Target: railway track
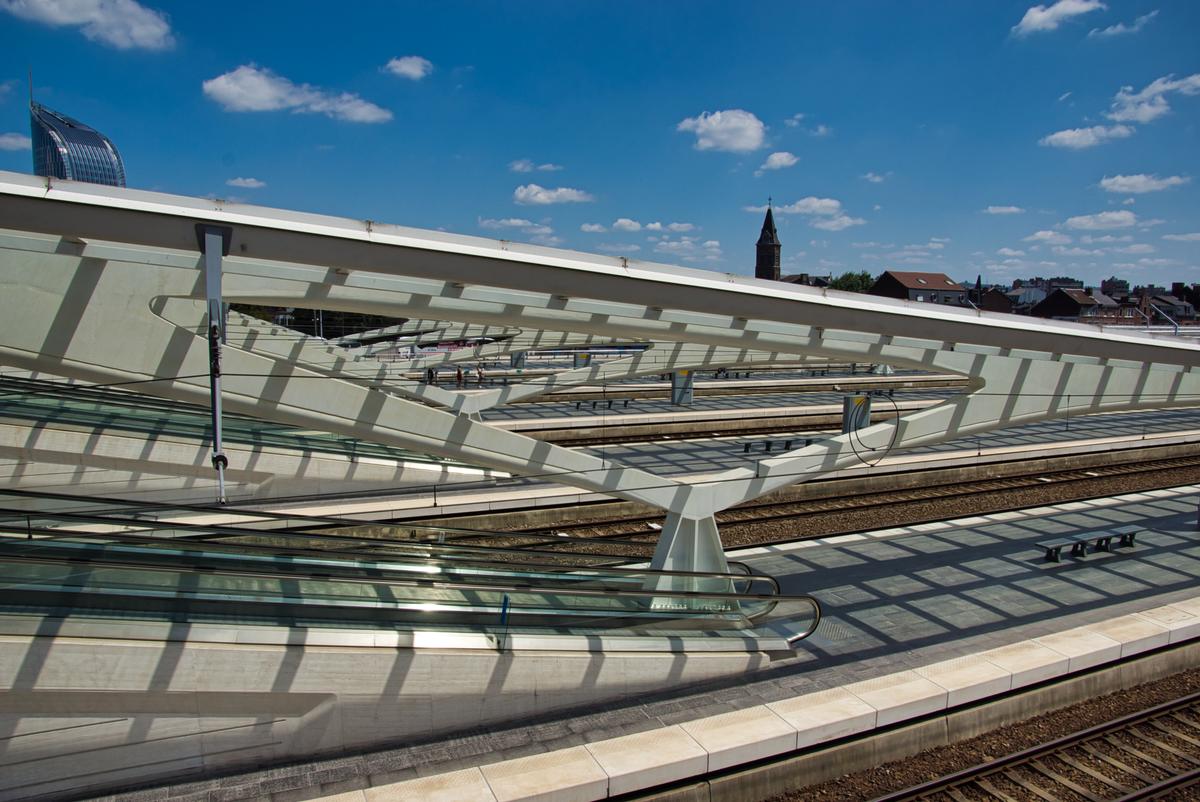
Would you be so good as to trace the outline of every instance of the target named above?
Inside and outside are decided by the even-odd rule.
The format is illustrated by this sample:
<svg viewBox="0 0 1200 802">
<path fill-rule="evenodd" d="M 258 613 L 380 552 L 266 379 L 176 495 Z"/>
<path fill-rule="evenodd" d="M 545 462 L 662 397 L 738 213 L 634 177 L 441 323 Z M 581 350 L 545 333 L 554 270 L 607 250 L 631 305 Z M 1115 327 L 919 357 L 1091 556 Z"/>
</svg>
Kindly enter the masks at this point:
<svg viewBox="0 0 1200 802">
<path fill-rule="evenodd" d="M 867 529 L 969 514 L 961 508 L 973 499 L 987 498 L 987 502 L 968 507 L 972 513 L 1091 498 L 1187 483 L 1189 471 L 1200 474 L 1200 455 L 1047 472 L 851 497 L 818 499 L 809 501 L 758 502 L 728 510 L 716 515 L 726 547 L 765 545 L 860 531 Z M 657 523 L 645 515 L 616 518 L 564 521 L 552 527 L 564 545 L 580 546 L 579 537 L 589 540 L 585 548 L 632 558 L 648 557 L 658 537 Z M 506 546 L 547 548 L 545 528 L 511 530 L 505 540 Z"/>
<path fill-rule="evenodd" d="M 1192 694 L 935 780 L 877 798 L 874 802 L 997 800 L 1001 802 L 1089 800 L 1195 799 L 1200 792 L 1200 694 Z"/>
</svg>

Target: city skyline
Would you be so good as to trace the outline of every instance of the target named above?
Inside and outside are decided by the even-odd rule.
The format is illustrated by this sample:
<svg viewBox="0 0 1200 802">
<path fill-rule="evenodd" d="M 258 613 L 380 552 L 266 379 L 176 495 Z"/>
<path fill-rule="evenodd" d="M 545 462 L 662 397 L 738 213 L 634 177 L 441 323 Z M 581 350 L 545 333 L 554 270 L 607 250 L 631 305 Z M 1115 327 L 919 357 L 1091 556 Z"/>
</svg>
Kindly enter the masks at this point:
<svg viewBox="0 0 1200 802">
<path fill-rule="evenodd" d="M 1200 281 L 1200 56 L 1200 9 L 1194 3 L 1080 0 L 1048 2 L 844 4 L 749 11 L 729 3 L 663 4 L 365 4 L 341 15 L 318 3 L 235 5 L 217 2 L 201 8 L 126 0 L 0 0 L 0 33 L 10 45 L 0 57 L 0 169 L 30 172 L 26 70 L 32 69 L 35 98 L 104 132 L 121 148 L 130 187 L 254 203 L 753 275 L 754 249 L 768 197 L 772 198 L 786 274 L 897 270 L 935 271 L 996 284 L 1033 276 L 1071 275 L 1093 285 L 1114 273 L 1138 284 Z"/>
</svg>

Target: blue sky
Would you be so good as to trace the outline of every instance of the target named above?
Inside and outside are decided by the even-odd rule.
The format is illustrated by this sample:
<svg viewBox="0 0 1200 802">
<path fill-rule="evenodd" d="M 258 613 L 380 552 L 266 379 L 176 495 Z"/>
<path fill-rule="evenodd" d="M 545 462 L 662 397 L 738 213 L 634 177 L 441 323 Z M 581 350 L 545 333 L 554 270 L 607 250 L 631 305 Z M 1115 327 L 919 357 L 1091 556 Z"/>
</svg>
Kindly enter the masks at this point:
<svg viewBox="0 0 1200 802">
<path fill-rule="evenodd" d="M 750 275 L 763 205 L 774 199 L 786 272 L 928 270 L 995 283 L 1036 275 L 1072 275 L 1094 284 L 1114 273 L 1137 283 L 1200 282 L 1200 9 L 1194 0 L 835 2 L 752 4 L 725 2 L 252 2 L 124 0 L 0 0 L 0 169 L 29 172 L 26 70 L 32 68 L 36 99 L 106 132 L 123 152 L 130 186 L 537 243 Z"/>
</svg>

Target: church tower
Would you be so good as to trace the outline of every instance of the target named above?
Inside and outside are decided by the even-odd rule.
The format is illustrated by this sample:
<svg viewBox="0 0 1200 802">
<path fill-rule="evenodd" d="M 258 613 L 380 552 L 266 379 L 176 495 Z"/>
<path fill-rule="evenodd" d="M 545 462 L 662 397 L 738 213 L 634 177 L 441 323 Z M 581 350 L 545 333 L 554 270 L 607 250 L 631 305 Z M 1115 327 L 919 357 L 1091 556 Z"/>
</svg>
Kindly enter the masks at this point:
<svg viewBox="0 0 1200 802">
<path fill-rule="evenodd" d="M 781 247 L 773 217 L 773 211 L 769 203 L 756 248 L 756 255 L 755 278 L 780 281 L 780 263 Z"/>
</svg>

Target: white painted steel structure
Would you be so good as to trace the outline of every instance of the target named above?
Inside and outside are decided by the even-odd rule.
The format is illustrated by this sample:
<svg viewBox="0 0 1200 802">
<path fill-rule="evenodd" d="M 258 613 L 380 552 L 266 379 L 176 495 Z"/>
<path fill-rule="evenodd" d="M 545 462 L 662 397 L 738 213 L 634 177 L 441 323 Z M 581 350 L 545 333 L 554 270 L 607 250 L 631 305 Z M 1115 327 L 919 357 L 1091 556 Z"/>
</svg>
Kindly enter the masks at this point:
<svg viewBox="0 0 1200 802">
<path fill-rule="evenodd" d="M 140 392 L 204 404 L 209 396 L 202 260 L 197 241 L 196 224 L 229 226 L 233 235 L 222 265 L 225 301 L 323 308 L 407 318 L 457 331 L 486 331 L 514 337 L 461 355 L 432 358 L 451 362 L 537 347 L 643 341 L 651 345 L 644 353 L 470 396 L 394 377 L 387 365 L 325 341 L 271 339 L 255 321 L 236 319 L 223 352 L 223 400 L 228 411 L 426 452 L 654 505 L 668 514 L 654 562 L 660 568 L 722 572 L 726 567 L 713 514 L 764 493 L 897 450 L 1026 422 L 1102 411 L 1192 405 L 1200 392 L 1200 346 L 1138 333 L 870 297 L 587 254 L 263 208 L 0 173 L 0 364 L 96 382 L 140 382 Z M 961 374 L 970 380 L 969 391 L 943 404 L 737 469 L 709 475 L 664 477 L 490 426 L 480 419 L 483 410 L 576 383 L 783 358 L 867 362 Z"/>
</svg>

